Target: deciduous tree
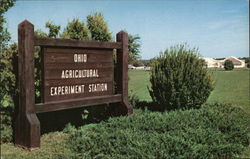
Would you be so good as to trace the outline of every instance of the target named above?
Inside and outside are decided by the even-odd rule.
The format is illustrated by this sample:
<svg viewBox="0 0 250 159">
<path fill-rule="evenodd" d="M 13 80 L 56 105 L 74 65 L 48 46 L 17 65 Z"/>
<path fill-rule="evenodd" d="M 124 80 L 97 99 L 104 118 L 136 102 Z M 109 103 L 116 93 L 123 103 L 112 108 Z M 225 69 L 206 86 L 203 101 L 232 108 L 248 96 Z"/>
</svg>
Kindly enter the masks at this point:
<svg viewBox="0 0 250 159">
<path fill-rule="evenodd" d="M 53 38 L 57 38 L 58 37 L 61 26 L 59 25 L 55 25 L 53 22 L 49 21 L 47 22 L 46 22 L 45 26 L 47 26 L 45 27 L 49 29 L 49 32 L 48 37 Z"/>
<path fill-rule="evenodd" d="M 8 9 L 14 5 L 15 1 L 16 0 L 1 0 L 0 3 L 0 106 L 9 106 L 10 100 L 10 96 L 15 85 L 15 75 L 13 74 L 13 70 L 12 61 L 13 57 L 12 50 L 17 46 L 15 45 L 11 46 L 8 50 L 9 44 L 10 38 L 11 38 L 6 26 L 5 27 L 6 21 L 6 20 L 3 15 Z"/>
<path fill-rule="evenodd" d="M 128 63 L 131 64 L 140 59 L 141 58 L 140 53 L 140 46 L 141 48 L 140 40 L 141 38 L 137 35 L 129 35 L 128 38 L 128 44 L 129 54 Z"/>
<path fill-rule="evenodd" d="M 78 19 L 73 19 L 73 20 L 69 22 L 60 37 L 63 38 L 69 39 L 84 40 L 89 40 L 91 39 L 91 35 L 89 30 L 85 24 L 83 23 L 85 22 L 83 22 Z"/>
<path fill-rule="evenodd" d="M 92 40 L 105 41 L 111 41 L 112 37 L 111 36 L 111 32 L 109 32 L 108 25 L 104 18 L 102 14 L 97 12 L 92 15 L 88 15 L 87 18 L 87 26 L 91 33 L 91 38 Z"/>
</svg>

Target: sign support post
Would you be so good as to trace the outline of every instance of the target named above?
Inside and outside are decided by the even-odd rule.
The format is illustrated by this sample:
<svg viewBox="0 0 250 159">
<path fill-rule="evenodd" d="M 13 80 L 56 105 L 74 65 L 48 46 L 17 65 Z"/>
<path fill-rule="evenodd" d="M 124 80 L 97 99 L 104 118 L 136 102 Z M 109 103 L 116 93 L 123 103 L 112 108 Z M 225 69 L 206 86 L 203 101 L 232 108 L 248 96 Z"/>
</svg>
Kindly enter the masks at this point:
<svg viewBox="0 0 250 159">
<path fill-rule="evenodd" d="M 35 102 L 34 79 L 34 26 L 26 20 L 18 25 L 18 82 L 19 92 L 18 113 L 15 124 L 15 134 L 14 138 L 15 142 L 15 145 L 30 149 L 30 150 L 35 149 L 40 147 L 40 123 L 36 115 L 35 108 Z"/>
<path fill-rule="evenodd" d="M 120 115 L 128 115 L 133 113 L 133 109 L 131 105 L 129 104 L 128 99 L 128 35 L 126 32 L 122 31 L 120 31 L 116 36 L 117 42 L 121 42 L 122 44 L 122 45 L 121 49 L 117 49 L 117 71 L 118 75 L 117 84 L 117 92 L 120 94 L 122 94 L 122 101 L 120 102 L 118 107 L 115 107 L 115 114 L 119 116 Z"/>
</svg>

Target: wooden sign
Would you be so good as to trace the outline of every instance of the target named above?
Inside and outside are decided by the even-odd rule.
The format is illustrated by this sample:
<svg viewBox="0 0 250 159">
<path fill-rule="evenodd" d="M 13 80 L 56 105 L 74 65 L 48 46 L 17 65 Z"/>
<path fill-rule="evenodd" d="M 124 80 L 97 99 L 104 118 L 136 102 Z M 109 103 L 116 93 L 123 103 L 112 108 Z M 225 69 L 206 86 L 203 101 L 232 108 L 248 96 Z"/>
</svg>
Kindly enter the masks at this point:
<svg viewBox="0 0 250 159">
<path fill-rule="evenodd" d="M 58 101 L 62 100 L 96 96 L 111 95 L 113 94 L 113 51 L 111 50 L 85 49 L 71 48 L 43 48 L 44 62 L 44 99 L 43 97 L 44 102 Z"/>
<path fill-rule="evenodd" d="M 134 111 L 128 101 L 128 37 L 127 33 L 122 31 L 117 34 L 117 42 L 79 41 L 81 40 L 59 39 L 42 39 L 34 36 L 34 26 L 26 20 L 18 25 L 18 75 L 19 97 L 19 105 L 17 106 L 17 115 L 15 121 L 14 141 L 15 145 L 30 149 L 35 149 L 40 147 L 40 123 L 35 113 L 40 113 L 61 110 L 94 105 L 115 103 L 116 107 L 111 112 L 114 116 L 129 115 Z M 35 103 L 34 74 L 34 46 L 40 46 L 42 50 L 42 103 Z M 117 67 L 118 68 L 114 69 L 113 59 L 114 49 L 116 53 Z M 114 81 L 114 70 L 116 70 L 117 77 Z M 116 83 L 116 89 L 114 89 L 114 83 Z"/>
</svg>

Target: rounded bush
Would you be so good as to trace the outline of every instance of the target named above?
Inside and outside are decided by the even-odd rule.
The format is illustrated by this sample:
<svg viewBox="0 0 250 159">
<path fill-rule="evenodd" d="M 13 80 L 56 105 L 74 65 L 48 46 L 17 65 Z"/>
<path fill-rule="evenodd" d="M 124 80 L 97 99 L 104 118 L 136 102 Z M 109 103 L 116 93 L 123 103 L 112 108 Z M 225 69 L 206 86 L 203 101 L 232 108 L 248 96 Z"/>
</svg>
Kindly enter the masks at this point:
<svg viewBox="0 0 250 159">
<path fill-rule="evenodd" d="M 224 64 L 224 69 L 227 70 L 233 70 L 234 69 L 234 65 L 232 61 L 230 60 L 226 60 Z"/>
<path fill-rule="evenodd" d="M 166 50 L 159 55 L 156 59 L 151 70 L 150 83 L 151 81 L 151 89 L 148 90 L 152 98 L 153 102 L 157 104 L 162 110 L 181 109 L 194 108 L 199 108 L 208 98 L 210 93 L 213 89 L 213 82 L 211 74 L 208 71 L 206 67 L 205 61 L 198 57 L 198 50 L 194 48 L 189 50 L 185 45 L 178 45 Z"/>
</svg>

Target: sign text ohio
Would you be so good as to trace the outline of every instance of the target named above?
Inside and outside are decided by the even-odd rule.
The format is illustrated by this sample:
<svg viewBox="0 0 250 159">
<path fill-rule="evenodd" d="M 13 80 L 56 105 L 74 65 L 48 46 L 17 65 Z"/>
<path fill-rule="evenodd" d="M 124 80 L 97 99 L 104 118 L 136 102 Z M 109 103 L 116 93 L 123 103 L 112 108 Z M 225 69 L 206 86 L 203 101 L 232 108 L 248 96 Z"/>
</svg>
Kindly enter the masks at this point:
<svg viewBox="0 0 250 159">
<path fill-rule="evenodd" d="M 85 49 L 66 48 L 44 48 L 44 98 L 44 102 L 48 102 L 61 100 L 78 98 L 96 96 L 111 95 L 113 92 L 113 71 L 112 50 Z"/>
</svg>

